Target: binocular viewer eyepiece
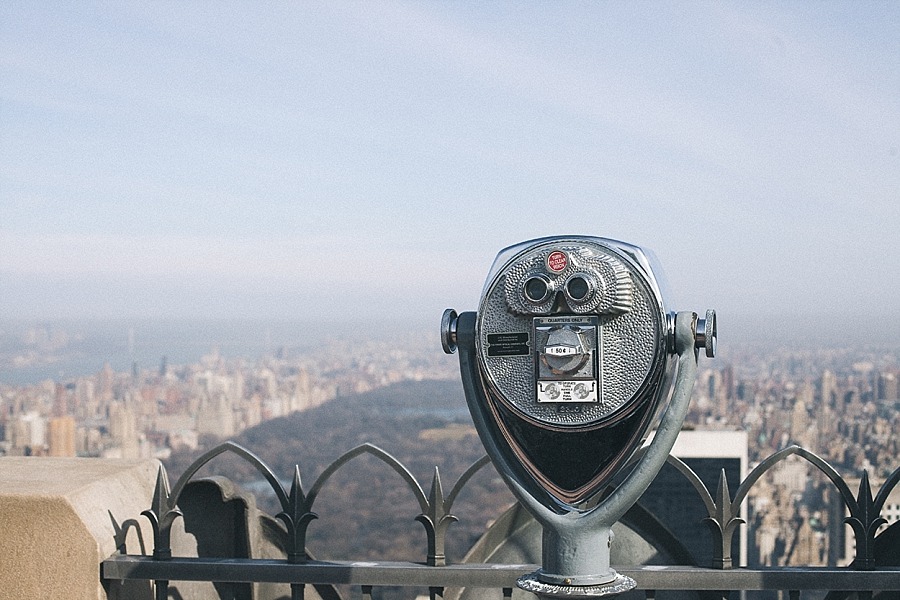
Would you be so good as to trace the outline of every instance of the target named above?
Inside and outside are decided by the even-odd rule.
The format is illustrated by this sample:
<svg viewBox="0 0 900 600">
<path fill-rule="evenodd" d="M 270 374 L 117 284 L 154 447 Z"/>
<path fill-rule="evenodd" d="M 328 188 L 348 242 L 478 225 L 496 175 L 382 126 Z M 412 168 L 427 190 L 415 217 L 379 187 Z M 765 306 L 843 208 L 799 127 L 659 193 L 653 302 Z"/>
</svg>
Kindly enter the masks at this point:
<svg viewBox="0 0 900 600">
<path fill-rule="evenodd" d="M 572 595 L 575 586 L 589 596 L 618 593 L 623 583 L 608 564 L 611 525 L 633 504 L 655 476 L 669 452 L 685 415 L 700 349 L 710 358 L 715 354 L 717 332 L 714 310 L 699 318 L 695 313 L 667 313 L 655 257 L 637 246 L 599 237 L 559 236 L 523 242 L 500 252 L 490 269 L 476 313 L 447 310 L 442 317 L 441 338 L 445 353 L 460 352 L 460 366 L 467 402 L 482 441 L 501 475 L 518 498 L 544 526 L 544 567 L 522 586 L 545 596 Z M 597 502 L 639 447 L 672 388 L 675 377 L 675 393 L 651 448 L 614 492 Z M 577 549 L 568 547 L 578 537 Z M 664 424 L 667 434 L 659 439 Z"/>
</svg>

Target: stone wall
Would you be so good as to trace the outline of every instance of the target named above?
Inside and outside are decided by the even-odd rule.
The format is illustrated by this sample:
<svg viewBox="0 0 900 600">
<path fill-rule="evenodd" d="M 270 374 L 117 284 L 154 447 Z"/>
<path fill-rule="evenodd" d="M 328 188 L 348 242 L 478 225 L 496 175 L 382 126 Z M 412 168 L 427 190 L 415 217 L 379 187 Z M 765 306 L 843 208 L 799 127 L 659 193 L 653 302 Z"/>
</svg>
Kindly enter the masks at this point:
<svg viewBox="0 0 900 600">
<path fill-rule="evenodd" d="M 150 506 L 159 465 L 156 460 L 113 460 L 68 458 L 0 457 L 0 597 L 22 600 L 55 598 L 102 600 L 108 597 L 100 581 L 100 562 L 117 551 L 115 539 L 117 529 L 128 527 L 128 549 L 130 553 L 141 553 L 141 541 L 149 551 L 152 547 L 152 532 L 147 519 L 138 515 Z"/>
</svg>

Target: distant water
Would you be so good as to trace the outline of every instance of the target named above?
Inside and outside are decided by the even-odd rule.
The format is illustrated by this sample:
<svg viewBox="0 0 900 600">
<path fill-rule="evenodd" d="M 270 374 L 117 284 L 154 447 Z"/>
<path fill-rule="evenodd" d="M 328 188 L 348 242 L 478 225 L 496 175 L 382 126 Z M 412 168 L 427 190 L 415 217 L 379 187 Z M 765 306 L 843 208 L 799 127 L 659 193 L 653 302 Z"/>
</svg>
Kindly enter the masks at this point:
<svg viewBox="0 0 900 600">
<path fill-rule="evenodd" d="M 246 320 L 202 320 L 121 319 L 103 320 L 0 321 L 0 384 L 24 385 L 50 379 L 62 381 L 99 372 L 107 362 L 116 372 L 129 372 L 135 362 L 140 369 L 158 370 L 164 357 L 168 366 L 194 364 L 214 350 L 225 358 L 243 358 L 252 361 L 266 355 L 307 351 L 324 342 L 337 339 L 368 340 L 384 334 L 387 325 L 353 321 L 321 322 Z M 387 328 L 395 334 L 403 332 L 395 328 Z"/>
<path fill-rule="evenodd" d="M 300 321 L 253 319 L 152 319 L 0 321 L 0 384 L 24 385 L 51 379 L 64 382 L 76 377 L 98 373 L 107 362 L 116 372 L 129 372 L 134 361 L 140 369 L 158 370 L 164 356 L 168 365 L 194 364 L 215 349 L 225 359 L 242 358 L 251 361 L 283 351 L 288 355 L 312 350 L 318 345 L 338 339 L 367 341 L 413 334 L 434 339 L 434 348 L 439 348 L 437 323 L 408 323 L 379 318 L 362 320 Z M 719 361 L 726 361 L 736 349 L 753 349 L 763 354 L 777 347 L 798 348 L 849 347 L 897 350 L 900 337 L 900 321 L 885 318 L 877 319 L 851 313 L 834 316 L 807 317 L 734 315 L 722 310 L 719 314 Z"/>
</svg>

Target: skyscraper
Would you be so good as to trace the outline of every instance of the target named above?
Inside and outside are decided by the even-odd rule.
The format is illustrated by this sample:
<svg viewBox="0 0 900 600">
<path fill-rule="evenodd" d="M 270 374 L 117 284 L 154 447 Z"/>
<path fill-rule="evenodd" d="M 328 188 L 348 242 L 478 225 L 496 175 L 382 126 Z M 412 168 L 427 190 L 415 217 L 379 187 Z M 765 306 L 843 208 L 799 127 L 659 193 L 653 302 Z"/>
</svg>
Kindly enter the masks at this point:
<svg viewBox="0 0 900 600">
<path fill-rule="evenodd" d="M 60 457 L 72 457 L 76 456 L 76 444 L 75 439 L 76 425 L 75 420 L 71 415 L 53 417 L 49 422 L 48 449 L 49 456 Z"/>
<path fill-rule="evenodd" d="M 666 464 L 638 502 L 653 514 L 683 545 L 693 556 L 698 566 L 709 567 L 712 563 L 713 552 L 710 533 L 700 524 L 708 515 L 701 499 L 688 480 L 671 465 Z M 732 496 L 746 474 L 748 467 L 748 437 L 745 431 L 695 431 L 685 430 L 680 433 L 671 454 L 679 458 L 693 470 L 714 496 L 723 469 Z M 740 527 L 732 542 L 732 558 L 734 566 L 745 566 L 747 557 L 747 527 Z M 747 502 L 741 505 L 741 517 L 747 520 Z"/>
</svg>

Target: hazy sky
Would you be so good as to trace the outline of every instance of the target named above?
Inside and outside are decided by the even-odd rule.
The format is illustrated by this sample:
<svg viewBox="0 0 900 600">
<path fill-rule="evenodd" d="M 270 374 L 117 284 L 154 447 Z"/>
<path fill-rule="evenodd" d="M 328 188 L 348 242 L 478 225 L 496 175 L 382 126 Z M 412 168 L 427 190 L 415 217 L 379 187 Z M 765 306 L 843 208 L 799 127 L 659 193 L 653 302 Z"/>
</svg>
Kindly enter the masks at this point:
<svg viewBox="0 0 900 600">
<path fill-rule="evenodd" d="M 618 238 L 653 249 L 667 271 L 674 310 L 717 308 L 724 328 L 728 317 L 767 315 L 759 327 L 776 335 L 797 314 L 834 331 L 857 334 L 859 321 L 881 331 L 900 332 L 900 2 L 684 2 L 409 3 L 11 2 L 0 3 L 0 317 L 175 316 L 326 318 L 352 313 L 368 318 L 400 314 L 436 324 L 444 307 L 473 310 L 492 259 L 503 246 L 539 236 L 572 233 Z"/>
</svg>

